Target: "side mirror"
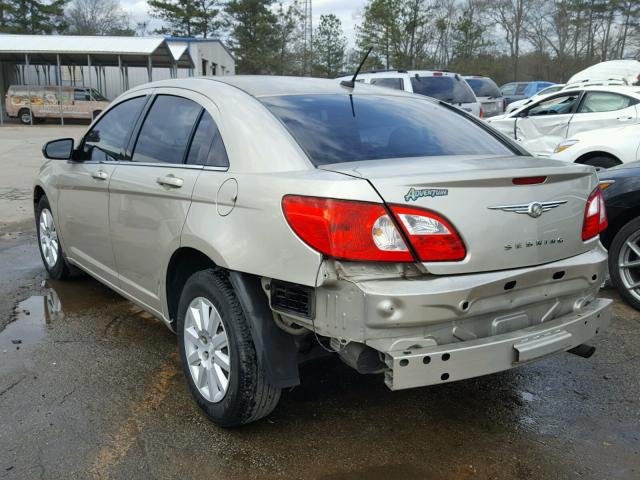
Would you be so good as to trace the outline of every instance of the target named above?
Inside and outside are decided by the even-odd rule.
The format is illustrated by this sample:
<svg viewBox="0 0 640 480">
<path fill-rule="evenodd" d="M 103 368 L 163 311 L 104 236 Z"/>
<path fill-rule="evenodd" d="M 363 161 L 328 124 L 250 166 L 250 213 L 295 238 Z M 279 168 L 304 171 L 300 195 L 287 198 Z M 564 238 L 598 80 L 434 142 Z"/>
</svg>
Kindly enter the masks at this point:
<svg viewBox="0 0 640 480">
<path fill-rule="evenodd" d="M 528 117 L 528 111 L 526 110 L 524 110 L 518 114 L 518 117 L 525 118 L 523 117 Z"/>
<path fill-rule="evenodd" d="M 65 138 L 48 142 L 43 146 L 42 151 L 44 158 L 56 160 L 70 160 L 72 157 L 74 146 L 74 139 L 70 138 Z"/>
</svg>

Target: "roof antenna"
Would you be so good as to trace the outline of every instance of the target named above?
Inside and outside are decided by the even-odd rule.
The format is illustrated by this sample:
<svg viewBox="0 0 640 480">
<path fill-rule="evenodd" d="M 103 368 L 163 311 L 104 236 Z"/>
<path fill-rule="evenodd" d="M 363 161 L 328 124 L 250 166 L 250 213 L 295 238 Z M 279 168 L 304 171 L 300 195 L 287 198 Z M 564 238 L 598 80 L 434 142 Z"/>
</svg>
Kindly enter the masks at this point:
<svg viewBox="0 0 640 480">
<path fill-rule="evenodd" d="M 368 57 L 373 48 L 374 47 L 370 46 L 359 65 L 351 80 L 344 80 L 340 82 L 340 85 L 350 88 L 354 88 L 355 86 L 356 79 L 360 71 Z"/>
</svg>

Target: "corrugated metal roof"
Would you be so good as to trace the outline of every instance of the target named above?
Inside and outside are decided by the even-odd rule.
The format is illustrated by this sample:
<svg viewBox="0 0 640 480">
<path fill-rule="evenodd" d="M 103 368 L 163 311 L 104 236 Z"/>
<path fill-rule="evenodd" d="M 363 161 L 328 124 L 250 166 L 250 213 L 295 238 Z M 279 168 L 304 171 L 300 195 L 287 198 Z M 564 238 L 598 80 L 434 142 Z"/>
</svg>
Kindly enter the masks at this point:
<svg viewBox="0 0 640 480">
<path fill-rule="evenodd" d="M 77 53 L 90 54 L 103 53 L 127 55 L 133 54 L 142 55 L 150 55 L 165 42 L 163 37 L 132 37 L 110 36 L 72 36 L 50 35 L 21 35 L 1 34 L 0 39 L 0 52 L 7 53 Z"/>
</svg>

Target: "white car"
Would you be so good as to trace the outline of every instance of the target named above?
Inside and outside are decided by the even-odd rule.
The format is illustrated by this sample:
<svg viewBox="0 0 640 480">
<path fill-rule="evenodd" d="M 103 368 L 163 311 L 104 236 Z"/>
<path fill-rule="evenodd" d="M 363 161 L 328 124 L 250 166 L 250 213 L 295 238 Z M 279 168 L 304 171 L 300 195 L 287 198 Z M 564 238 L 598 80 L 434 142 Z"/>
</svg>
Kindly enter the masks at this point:
<svg viewBox="0 0 640 480">
<path fill-rule="evenodd" d="M 568 162 L 586 164 L 604 168 L 609 168 L 624 163 L 628 163 L 640 160 L 640 124 L 633 124 L 620 127 L 601 129 L 579 133 L 560 143 L 556 148 L 551 158 Z"/>
<path fill-rule="evenodd" d="M 556 84 L 545 88 L 536 94 L 528 98 L 512 102 L 506 107 L 505 113 L 509 113 L 519 109 L 524 106 L 543 97 L 552 93 L 562 90 L 565 85 L 563 84 Z"/>
<path fill-rule="evenodd" d="M 567 85 L 588 82 L 607 80 L 621 80 L 628 85 L 637 85 L 640 81 L 640 61 L 631 59 L 625 59 L 623 60 L 612 60 L 598 63 L 583 70 L 575 74 L 568 80 Z"/>
<path fill-rule="evenodd" d="M 604 128 L 634 124 L 638 122 L 639 114 L 640 90 L 636 87 L 601 86 L 597 87 L 585 87 L 560 91 L 542 98 L 513 112 L 487 119 L 491 126 L 521 143 L 525 149 L 538 156 L 550 156 L 561 142 L 574 137 L 577 133 Z"/>
<path fill-rule="evenodd" d="M 464 78 L 456 73 L 445 71 L 419 70 L 386 70 L 382 71 L 360 72 L 357 77 L 358 82 L 405 91 L 432 97 L 453 105 L 469 113 L 478 117 L 482 116 L 481 104 L 471 88 Z M 350 75 L 337 78 L 338 81 L 349 80 L 353 77 Z"/>
</svg>

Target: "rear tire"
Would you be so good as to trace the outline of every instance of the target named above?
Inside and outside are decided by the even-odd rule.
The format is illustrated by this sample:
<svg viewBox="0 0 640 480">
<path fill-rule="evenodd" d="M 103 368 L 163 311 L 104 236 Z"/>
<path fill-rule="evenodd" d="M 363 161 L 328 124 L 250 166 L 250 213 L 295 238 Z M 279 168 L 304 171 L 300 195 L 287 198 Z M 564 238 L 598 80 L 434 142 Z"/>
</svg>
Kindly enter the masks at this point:
<svg viewBox="0 0 640 480">
<path fill-rule="evenodd" d="M 598 156 L 590 158 L 584 162 L 585 165 L 589 165 L 598 168 L 605 169 L 620 165 L 620 162 L 616 159 L 612 157 L 606 156 Z"/>
<path fill-rule="evenodd" d="M 29 109 L 25 108 L 22 108 L 18 113 L 18 118 L 20 122 L 24 125 L 31 125 L 31 113 Z"/>
<path fill-rule="evenodd" d="M 637 217 L 626 224 L 618 231 L 613 240 L 609 249 L 608 261 L 610 278 L 613 285 L 626 302 L 630 304 L 634 309 L 640 310 L 640 286 L 636 288 L 631 288 L 632 285 L 640 281 L 640 264 L 635 267 L 628 267 L 622 266 L 636 261 L 640 261 L 640 256 L 634 250 L 640 252 L 640 217 Z M 634 248 L 629 247 L 630 243 Z"/>
<path fill-rule="evenodd" d="M 260 366 L 250 327 L 233 289 L 225 273 L 219 270 L 207 269 L 193 274 L 186 282 L 179 301 L 177 323 L 178 345 L 184 374 L 193 397 L 208 418 L 221 427 L 235 427 L 258 420 L 271 413 L 279 401 L 281 390 L 271 385 L 266 376 L 264 369 Z"/>
<path fill-rule="evenodd" d="M 62 280 L 70 278 L 74 275 L 75 269 L 67 263 L 62 247 L 58 237 L 57 230 L 51 211 L 47 197 L 43 196 L 39 201 L 36 210 L 36 221 L 38 244 L 41 256 L 44 266 L 51 278 L 58 280 Z"/>
</svg>

